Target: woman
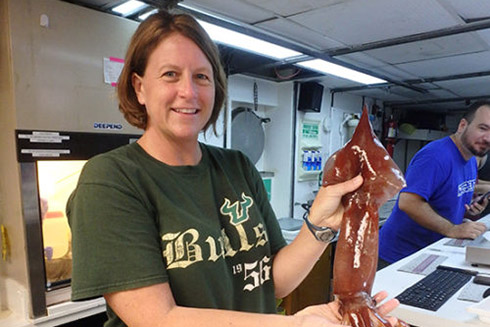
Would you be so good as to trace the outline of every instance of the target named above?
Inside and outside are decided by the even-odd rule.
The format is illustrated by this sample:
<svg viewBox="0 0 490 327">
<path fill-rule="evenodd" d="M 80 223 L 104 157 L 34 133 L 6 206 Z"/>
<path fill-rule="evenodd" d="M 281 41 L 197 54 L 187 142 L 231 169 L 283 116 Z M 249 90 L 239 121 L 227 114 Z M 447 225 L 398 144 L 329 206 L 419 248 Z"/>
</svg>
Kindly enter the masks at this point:
<svg viewBox="0 0 490 327">
<path fill-rule="evenodd" d="M 275 314 L 275 298 L 285 297 L 304 279 L 328 244 L 317 241 L 305 226 L 292 244 L 286 246 L 266 195 L 261 178 L 251 162 L 240 152 L 207 146 L 198 142 L 198 134 L 215 124 L 226 95 L 226 82 L 217 49 L 206 33 L 192 17 L 159 12 L 141 23 L 131 40 L 118 86 L 120 109 L 130 123 L 145 130 L 143 136 L 135 143 L 95 157 L 87 163 L 67 206 L 67 211 L 73 235 L 73 254 L 72 299 L 80 300 L 103 295 L 108 305 L 109 326 L 337 326 L 339 315 L 337 302 L 308 308 L 296 315 L 287 317 Z M 357 177 L 347 182 L 321 189 L 311 209 L 309 218 L 315 224 L 338 229 L 342 215 L 341 196 L 360 187 L 363 178 Z M 398 304 L 393 299 L 382 307 L 386 313 Z M 377 294 L 377 300 L 382 301 L 387 294 Z"/>
</svg>

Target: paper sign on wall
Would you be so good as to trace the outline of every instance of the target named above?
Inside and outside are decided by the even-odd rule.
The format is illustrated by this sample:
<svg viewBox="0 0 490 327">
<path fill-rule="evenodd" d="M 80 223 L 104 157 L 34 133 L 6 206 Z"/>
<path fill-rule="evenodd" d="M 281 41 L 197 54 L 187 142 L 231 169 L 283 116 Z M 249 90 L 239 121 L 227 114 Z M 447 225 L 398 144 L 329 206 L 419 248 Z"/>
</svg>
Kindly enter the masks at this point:
<svg viewBox="0 0 490 327">
<path fill-rule="evenodd" d="M 114 87 L 117 86 L 118 79 L 122 70 L 124 63 L 124 59 L 119 58 L 111 57 L 108 58 L 104 57 L 104 62 L 103 66 L 104 74 L 104 83 L 109 84 Z"/>
</svg>

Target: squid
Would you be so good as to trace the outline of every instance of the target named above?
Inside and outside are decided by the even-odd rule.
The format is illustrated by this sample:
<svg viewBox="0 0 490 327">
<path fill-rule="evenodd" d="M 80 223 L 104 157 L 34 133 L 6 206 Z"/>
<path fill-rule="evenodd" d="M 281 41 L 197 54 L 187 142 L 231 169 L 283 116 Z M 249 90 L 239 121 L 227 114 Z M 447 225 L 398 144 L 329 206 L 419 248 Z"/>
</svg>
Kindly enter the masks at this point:
<svg viewBox="0 0 490 327">
<path fill-rule="evenodd" d="M 369 120 L 366 107 L 364 107 L 362 115 L 351 140 L 328 159 L 324 167 L 322 182 L 324 186 L 343 182 L 361 174 L 363 178 L 363 183 L 359 189 L 343 196 L 342 201 L 344 211 L 335 256 L 333 270 L 333 293 L 340 303 L 340 312 L 342 316 L 342 324 L 358 327 L 392 327 L 389 321 L 377 311 L 375 302 L 371 296 L 371 292 L 377 267 L 378 251 L 379 207 L 398 192 L 405 184 L 403 174 L 391 158 L 372 130 Z M 409 326 L 404 322 L 399 320 L 396 327 Z"/>
</svg>

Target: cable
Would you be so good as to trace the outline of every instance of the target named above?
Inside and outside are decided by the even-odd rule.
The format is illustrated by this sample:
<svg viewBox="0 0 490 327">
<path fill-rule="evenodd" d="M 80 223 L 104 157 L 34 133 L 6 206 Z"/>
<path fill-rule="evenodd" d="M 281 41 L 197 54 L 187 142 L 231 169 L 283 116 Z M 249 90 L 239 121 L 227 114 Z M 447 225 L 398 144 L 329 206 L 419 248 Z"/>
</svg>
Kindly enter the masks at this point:
<svg viewBox="0 0 490 327">
<path fill-rule="evenodd" d="M 280 74 L 277 68 L 278 67 L 274 67 L 274 71 L 277 77 L 282 80 L 287 80 L 292 78 L 298 75 L 298 74 L 303 70 L 298 68 L 294 73 L 285 76 Z"/>
</svg>

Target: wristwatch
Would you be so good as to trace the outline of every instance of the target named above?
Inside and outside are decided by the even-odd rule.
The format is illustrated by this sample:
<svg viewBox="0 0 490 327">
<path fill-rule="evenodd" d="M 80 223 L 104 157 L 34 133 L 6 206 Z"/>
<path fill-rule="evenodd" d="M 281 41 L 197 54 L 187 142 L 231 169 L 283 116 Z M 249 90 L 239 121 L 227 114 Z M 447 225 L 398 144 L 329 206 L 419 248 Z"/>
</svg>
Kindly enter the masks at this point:
<svg viewBox="0 0 490 327">
<path fill-rule="evenodd" d="M 308 212 L 305 212 L 304 216 L 303 214 L 303 219 L 304 219 L 308 228 L 316 239 L 319 241 L 326 243 L 330 243 L 334 240 L 337 235 L 338 232 L 333 229 L 330 227 L 317 226 L 310 222 L 308 218 Z"/>
</svg>

